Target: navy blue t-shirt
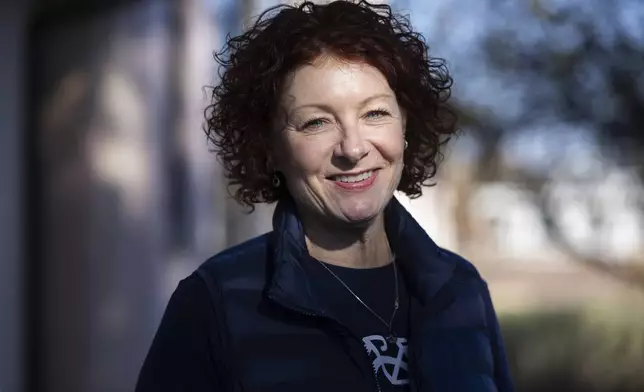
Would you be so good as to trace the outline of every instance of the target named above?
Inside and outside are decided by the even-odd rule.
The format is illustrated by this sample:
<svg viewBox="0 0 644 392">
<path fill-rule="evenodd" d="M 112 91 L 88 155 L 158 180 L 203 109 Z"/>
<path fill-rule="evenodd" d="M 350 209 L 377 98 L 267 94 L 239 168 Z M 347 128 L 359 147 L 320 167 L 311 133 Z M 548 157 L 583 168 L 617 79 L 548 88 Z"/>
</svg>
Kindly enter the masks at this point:
<svg viewBox="0 0 644 392">
<path fill-rule="evenodd" d="M 315 287 L 316 293 L 329 313 L 348 329 L 357 338 L 361 340 L 370 359 L 381 390 L 395 392 L 408 391 L 409 382 L 407 348 L 409 332 L 409 320 L 410 296 L 398 265 L 399 308 L 392 324 L 396 339 L 395 343 L 391 343 L 386 339 L 390 334 L 387 326 L 360 303 L 319 261 L 311 259 L 306 268 Z M 325 263 L 324 265 L 336 274 L 358 297 L 383 319 L 389 323 L 394 307 L 395 292 L 394 267 L 392 263 L 382 267 L 366 269 L 347 268 Z"/>
</svg>

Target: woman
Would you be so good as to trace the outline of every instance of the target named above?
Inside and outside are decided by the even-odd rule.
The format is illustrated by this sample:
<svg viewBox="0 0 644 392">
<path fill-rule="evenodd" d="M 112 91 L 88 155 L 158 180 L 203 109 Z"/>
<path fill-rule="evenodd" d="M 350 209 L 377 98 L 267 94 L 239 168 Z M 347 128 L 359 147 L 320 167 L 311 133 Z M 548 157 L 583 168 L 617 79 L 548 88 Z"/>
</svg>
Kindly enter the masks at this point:
<svg viewBox="0 0 644 392">
<path fill-rule="evenodd" d="M 224 68 L 207 115 L 207 131 L 225 167 L 237 201 L 249 206 L 263 202 L 278 202 L 273 218 L 273 231 L 214 256 L 180 284 L 173 295 L 143 367 L 137 388 L 138 392 L 181 391 L 509 391 L 513 390 L 497 321 L 486 285 L 469 262 L 437 246 L 392 196 L 397 189 L 414 198 L 435 174 L 441 148 L 455 131 L 455 117 L 446 102 L 452 82 L 441 60 L 429 57 L 422 36 L 411 30 L 408 20 L 392 14 L 389 6 L 338 1 L 323 5 L 280 6 L 265 12 L 251 29 L 238 37 L 229 38 L 224 51 L 215 57 Z"/>
</svg>

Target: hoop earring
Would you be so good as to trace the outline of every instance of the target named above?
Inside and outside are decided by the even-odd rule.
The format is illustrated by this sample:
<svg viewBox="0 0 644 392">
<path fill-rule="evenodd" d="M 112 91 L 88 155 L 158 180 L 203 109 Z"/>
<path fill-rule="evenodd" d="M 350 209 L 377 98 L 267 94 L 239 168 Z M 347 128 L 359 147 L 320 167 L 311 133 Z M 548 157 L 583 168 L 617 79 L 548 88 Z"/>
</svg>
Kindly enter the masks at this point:
<svg viewBox="0 0 644 392">
<path fill-rule="evenodd" d="M 272 184 L 274 188 L 279 188 L 281 184 L 281 180 L 278 174 L 276 173 L 274 173 L 272 177 Z"/>
<path fill-rule="evenodd" d="M 408 141 L 406 140 L 404 140 L 404 149 L 406 150 L 408 146 Z"/>
</svg>

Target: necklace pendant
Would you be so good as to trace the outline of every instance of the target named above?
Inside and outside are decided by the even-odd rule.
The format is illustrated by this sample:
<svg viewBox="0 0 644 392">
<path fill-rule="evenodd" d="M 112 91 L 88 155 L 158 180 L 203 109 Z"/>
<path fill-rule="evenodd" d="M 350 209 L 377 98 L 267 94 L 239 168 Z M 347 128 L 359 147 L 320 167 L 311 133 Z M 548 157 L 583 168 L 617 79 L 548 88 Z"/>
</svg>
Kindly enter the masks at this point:
<svg viewBox="0 0 644 392">
<path fill-rule="evenodd" d="M 393 332 L 390 332 L 386 339 L 388 343 L 393 344 L 397 342 L 397 338 Z"/>
</svg>

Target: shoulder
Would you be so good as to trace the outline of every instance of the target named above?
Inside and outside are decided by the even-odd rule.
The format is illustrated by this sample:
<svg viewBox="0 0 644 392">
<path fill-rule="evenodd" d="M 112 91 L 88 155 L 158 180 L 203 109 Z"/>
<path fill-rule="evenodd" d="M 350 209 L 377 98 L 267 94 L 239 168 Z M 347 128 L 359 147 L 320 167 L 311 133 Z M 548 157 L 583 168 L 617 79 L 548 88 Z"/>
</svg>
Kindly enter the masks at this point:
<svg viewBox="0 0 644 392">
<path fill-rule="evenodd" d="M 486 317 L 491 317 L 495 318 L 495 310 L 489 287 L 487 282 L 481 275 L 473 263 L 461 256 L 453 252 L 444 249 L 440 249 L 444 257 L 449 258 L 451 262 L 455 264 L 454 276 L 459 282 L 458 286 L 461 291 L 465 292 L 469 291 L 481 300 L 486 313 Z M 468 291 L 466 287 L 470 288 Z"/>
<path fill-rule="evenodd" d="M 220 344 L 222 340 L 220 333 L 221 322 L 209 296 L 207 285 L 194 273 L 180 281 L 169 300 L 151 344 L 150 348 L 140 371 L 135 389 L 137 392 L 183 390 L 198 385 L 205 390 L 219 390 L 218 380 L 222 361 L 219 354 L 223 350 Z"/>
<path fill-rule="evenodd" d="M 211 257 L 202 264 L 198 269 L 213 270 L 217 270 L 238 269 L 249 264 L 255 264 L 259 261 L 266 260 L 269 249 L 271 232 L 255 237 L 239 244 L 226 249 L 219 253 Z"/>
<path fill-rule="evenodd" d="M 454 284 L 452 285 L 455 290 L 463 295 L 469 294 L 483 301 L 486 307 L 492 307 L 490 292 L 487 282 L 480 273 L 474 264 L 462 256 L 446 249 L 440 248 L 439 253 L 443 260 L 453 265 L 453 273 L 452 280 Z"/>
<path fill-rule="evenodd" d="M 456 253 L 449 250 L 443 248 L 439 248 L 439 257 L 444 258 L 442 259 L 453 266 L 455 275 L 463 277 L 468 277 L 471 279 L 477 280 L 485 283 L 481 275 L 478 270 L 473 263 L 468 260 L 462 256 Z"/>
<path fill-rule="evenodd" d="M 213 283 L 219 286 L 235 280 L 239 278 L 250 278 L 255 277 L 263 279 L 266 269 L 266 265 L 270 254 L 271 232 L 269 232 L 246 241 L 242 243 L 226 249 L 205 261 L 195 272 L 209 286 Z"/>
</svg>

